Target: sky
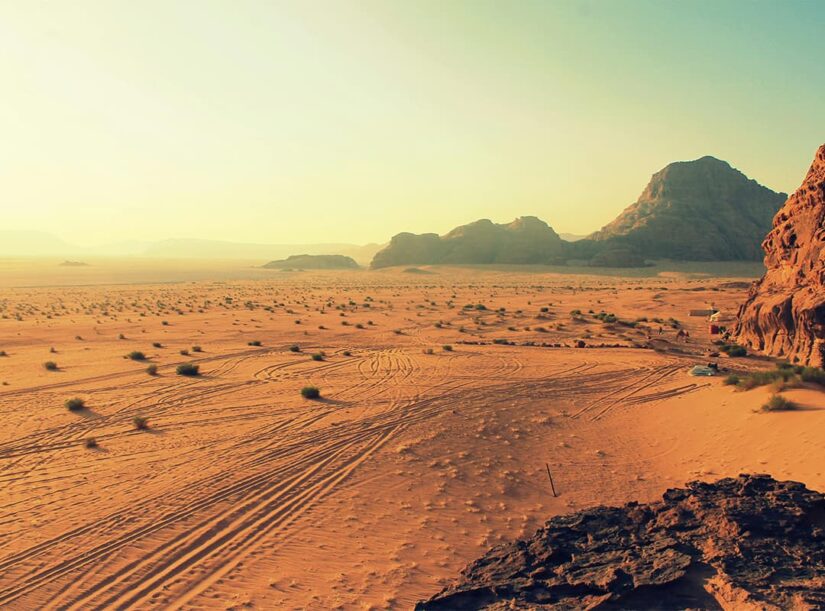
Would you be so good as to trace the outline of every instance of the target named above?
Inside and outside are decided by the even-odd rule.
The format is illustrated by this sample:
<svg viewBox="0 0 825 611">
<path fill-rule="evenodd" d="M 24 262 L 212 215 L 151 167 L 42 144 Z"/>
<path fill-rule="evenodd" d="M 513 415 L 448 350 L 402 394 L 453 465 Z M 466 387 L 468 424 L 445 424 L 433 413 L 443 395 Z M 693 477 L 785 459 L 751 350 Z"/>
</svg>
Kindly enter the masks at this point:
<svg viewBox="0 0 825 611">
<path fill-rule="evenodd" d="M 521 215 L 538 215 L 558 231 L 585 234 L 600 228 L 636 199 L 651 175 L 669 162 L 711 155 L 725 160 L 768 187 L 785 192 L 796 190 L 825 134 L 825 2 L 744 0 L 411 1 L 96 0 L 0 0 L 0 230 L 42 230 L 84 245 L 178 237 L 265 243 L 384 242 L 399 231 L 441 232 L 482 217 L 505 223 Z"/>
</svg>

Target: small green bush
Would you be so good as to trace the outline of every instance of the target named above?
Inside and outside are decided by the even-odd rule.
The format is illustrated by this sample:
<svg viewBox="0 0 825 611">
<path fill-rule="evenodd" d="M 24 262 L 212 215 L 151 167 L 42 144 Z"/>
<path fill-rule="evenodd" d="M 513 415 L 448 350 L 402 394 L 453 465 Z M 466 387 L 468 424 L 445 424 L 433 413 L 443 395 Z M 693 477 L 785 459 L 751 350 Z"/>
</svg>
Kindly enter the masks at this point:
<svg viewBox="0 0 825 611">
<path fill-rule="evenodd" d="M 300 392 L 302 397 L 306 399 L 318 399 L 321 395 L 320 391 L 317 387 L 313 386 L 307 386 L 302 388 Z"/>
<path fill-rule="evenodd" d="M 768 412 L 781 411 L 791 411 L 796 409 L 799 407 L 789 400 L 782 396 L 774 393 L 770 398 L 767 403 L 762 406 L 762 411 Z"/>
<path fill-rule="evenodd" d="M 248 342 L 247 346 L 259 347 L 263 344 L 262 343 L 260 340 L 253 340 Z"/>
<path fill-rule="evenodd" d="M 155 348 L 162 348 L 162 344 L 159 342 L 153 342 L 152 345 Z"/>
<path fill-rule="evenodd" d="M 65 407 L 70 411 L 80 411 L 85 409 L 86 405 L 84 400 L 80 398 L 72 398 L 65 401 Z"/>
<path fill-rule="evenodd" d="M 84 446 L 88 449 L 95 449 L 99 447 L 97 442 L 95 438 L 87 438 L 84 443 Z"/>
<path fill-rule="evenodd" d="M 803 367 L 800 373 L 800 377 L 803 382 L 814 383 L 825 386 L 825 370 L 814 367 Z"/>
<path fill-rule="evenodd" d="M 296 353 L 301 351 L 300 347 L 297 345 L 292 345 L 291 347 L 290 345 L 289 351 Z"/>
<path fill-rule="evenodd" d="M 132 419 L 136 430 L 148 430 L 149 426 L 147 418 L 140 416 L 136 416 Z"/>
<path fill-rule="evenodd" d="M 311 359 L 314 361 L 324 361 L 324 355 L 320 353 L 315 353 L 311 355 Z"/>
<path fill-rule="evenodd" d="M 191 348 L 192 352 L 199 353 L 203 352 L 202 351 L 202 347 L 198 345 L 196 345 Z"/>
<path fill-rule="evenodd" d="M 146 356 L 143 352 L 139 351 L 131 351 L 127 356 L 128 359 L 135 361 L 142 361 L 146 360 Z"/>
<path fill-rule="evenodd" d="M 723 381 L 724 385 L 737 385 L 741 382 L 739 376 L 732 374 L 726 377 Z"/>
<path fill-rule="evenodd" d="M 59 369 L 59 368 L 56 362 L 52 361 L 48 361 L 43 364 L 44 368 L 49 371 L 55 371 Z"/>
<path fill-rule="evenodd" d="M 147 374 L 151 375 L 153 376 L 158 375 L 158 369 L 157 365 L 153 364 L 150 364 L 146 369 Z"/>
<path fill-rule="evenodd" d="M 447 352 L 451 352 L 453 351 L 453 347 L 450 345 L 446 345 L 442 346 L 443 351 Z"/>
<path fill-rule="evenodd" d="M 199 375 L 199 366 L 191 363 L 185 363 L 177 366 L 176 371 L 177 375 L 184 376 L 189 376 L 191 377 Z"/>
</svg>

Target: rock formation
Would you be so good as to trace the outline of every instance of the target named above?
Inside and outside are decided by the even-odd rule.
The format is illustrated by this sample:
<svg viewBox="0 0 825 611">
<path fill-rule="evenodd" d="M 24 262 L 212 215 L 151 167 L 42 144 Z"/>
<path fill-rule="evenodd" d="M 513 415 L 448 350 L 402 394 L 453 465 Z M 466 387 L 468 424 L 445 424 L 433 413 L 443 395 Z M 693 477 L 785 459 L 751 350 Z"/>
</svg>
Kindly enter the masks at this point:
<svg viewBox="0 0 825 611">
<path fill-rule="evenodd" d="M 263 268 L 272 269 L 359 269 L 358 264 L 350 257 L 342 255 L 305 255 L 292 255 L 285 259 L 281 260 L 272 261 L 262 266 Z"/>
<path fill-rule="evenodd" d="M 648 259 L 708 260 L 758 260 L 762 257 L 759 245 L 786 196 L 760 185 L 723 161 L 707 156 L 694 161 L 672 163 L 654 175 L 637 201 L 622 212 L 614 221 L 590 236 L 587 241 L 603 242 L 626 249 Z M 587 245 L 577 242 L 580 249 Z"/>
<path fill-rule="evenodd" d="M 739 322 L 735 331 L 738 341 L 753 348 L 803 364 L 820 367 L 825 366 L 825 144 L 818 151 L 811 167 L 800 188 L 790 197 L 774 219 L 772 229 L 762 244 L 765 254 L 766 274 L 751 288 L 748 298 L 739 311 Z"/>
<path fill-rule="evenodd" d="M 710 483 L 692 482 L 684 489 L 668 489 L 660 502 L 645 504 L 630 503 L 621 508 L 600 507 L 554 518 L 528 539 L 496 547 L 464 569 L 459 581 L 415 608 L 421 610 L 470 609 L 757 609 L 764 610 L 825 608 L 825 496 L 794 482 L 778 482 L 769 477 L 743 475 Z"/>
<path fill-rule="evenodd" d="M 552 228 L 537 217 L 520 217 L 509 224 L 496 224 L 486 219 L 455 228 L 443 237 L 433 233 L 421 234 L 402 233 L 393 237 L 389 245 L 375 255 L 371 267 L 376 268 L 401 265 L 444 264 L 538 264 L 558 263 L 563 261 L 563 242 Z"/>
</svg>

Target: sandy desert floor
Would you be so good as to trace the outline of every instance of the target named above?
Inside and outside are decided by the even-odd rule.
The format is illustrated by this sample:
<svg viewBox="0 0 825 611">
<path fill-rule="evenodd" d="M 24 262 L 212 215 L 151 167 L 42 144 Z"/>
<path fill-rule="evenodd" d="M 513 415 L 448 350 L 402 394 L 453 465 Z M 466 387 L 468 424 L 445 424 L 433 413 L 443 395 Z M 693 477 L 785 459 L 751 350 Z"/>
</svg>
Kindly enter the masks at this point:
<svg viewBox="0 0 825 611">
<path fill-rule="evenodd" d="M 119 285 L 5 288 L 0 299 L 0 402 L 4 415 L 0 445 L 0 607 L 11 609 L 176 608 L 406 608 L 431 594 L 492 545 L 529 533 L 551 516 L 593 505 L 655 500 L 667 487 L 746 472 L 763 472 L 825 490 L 825 392 L 806 387 L 786 391 L 803 409 L 782 413 L 759 413 L 770 390 L 735 391 L 717 378 L 690 378 L 688 368 L 708 361 L 707 321 L 687 313 L 711 304 L 732 315 L 747 290 L 743 282 L 680 275 L 628 278 L 441 268 L 427 273 L 378 272 L 272 273 L 262 279 Z M 773 368 L 767 358 L 723 358 L 719 364 L 736 371 Z M 174 373 L 178 363 L 198 363 L 202 376 L 185 378 Z M 321 400 L 304 400 L 298 391 L 308 384 L 321 388 Z M 85 400 L 88 409 L 71 413 L 63 403 L 74 396 Z M 671 317 L 691 333 L 688 344 L 677 340 Z M 616 323 L 593 318 L 600 311 L 616 314 Z M 144 351 L 147 362 L 124 358 L 130 351 Z M 136 430 L 134 417 L 148 418 L 149 430 Z M 551 493 L 548 466 L 559 496 Z"/>
</svg>

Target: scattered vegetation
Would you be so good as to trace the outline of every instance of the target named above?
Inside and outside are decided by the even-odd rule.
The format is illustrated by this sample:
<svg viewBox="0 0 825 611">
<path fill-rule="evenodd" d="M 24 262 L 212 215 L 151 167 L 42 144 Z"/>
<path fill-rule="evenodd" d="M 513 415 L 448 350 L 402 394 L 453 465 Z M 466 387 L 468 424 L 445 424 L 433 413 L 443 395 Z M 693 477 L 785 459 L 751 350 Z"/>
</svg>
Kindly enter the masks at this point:
<svg viewBox="0 0 825 611">
<path fill-rule="evenodd" d="M 740 377 L 734 374 L 731 374 L 726 377 L 723 381 L 724 385 L 739 385 L 741 380 L 740 381 Z"/>
<path fill-rule="evenodd" d="M 130 352 L 127 356 L 127 358 L 134 361 L 143 361 L 147 359 L 146 355 L 142 352 L 137 350 Z"/>
<path fill-rule="evenodd" d="M 260 340 L 252 340 L 247 343 L 248 346 L 259 347 L 263 344 L 262 343 Z"/>
<path fill-rule="evenodd" d="M 84 446 L 88 449 L 96 449 L 99 447 L 97 442 L 95 438 L 87 438 L 84 443 Z"/>
<path fill-rule="evenodd" d="M 147 374 L 154 376 L 158 375 L 158 369 L 157 365 L 153 364 L 150 364 L 146 369 Z"/>
<path fill-rule="evenodd" d="M 317 399 L 321 397 L 320 389 L 314 386 L 304 386 L 300 392 L 302 397 L 306 399 Z"/>
<path fill-rule="evenodd" d="M 724 343 L 719 346 L 719 350 L 725 353 L 731 357 L 743 357 L 747 356 L 747 351 L 745 347 L 735 344 L 730 344 Z"/>
<path fill-rule="evenodd" d="M 80 411 L 86 408 L 86 405 L 84 400 L 80 398 L 72 398 L 65 401 L 65 407 L 70 411 Z"/>
<path fill-rule="evenodd" d="M 803 383 L 812 383 L 825 386 L 825 369 L 795 365 L 785 362 L 776 364 L 776 369 L 772 370 L 757 371 L 740 378 L 736 385 L 743 390 L 749 390 L 761 386 L 772 385 L 773 389 L 777 392 L 789 387 L 798 386 Z"/>
<path fill-rule="evenodd" d="M 136 416 L 132 419 L 136 430 L 148 430 L 149 428 L 148 419 L 142 416 Z"/>
<path fill-rule="evenodd" d="M 52 361 L 48 361 L 43 364 L 44 369 L 48 370 L 49 371 L 57 371 L 59 368 L 56 362 Z"/>
<path fill-rule="evenodd" d="M 189 363 L 177 365 L 176 371 L 177 375 L 194 377 L 199 375 L 199 366 L 195 364 Z"/>
<path fill-rule="evenodd" d="M 763 412 L 786 411 L 791 411 L 799 408 L 798 406 L 793 402 L 778 394 L 774 394 L 770 398 L 761 408 Z"/>
</svg>

